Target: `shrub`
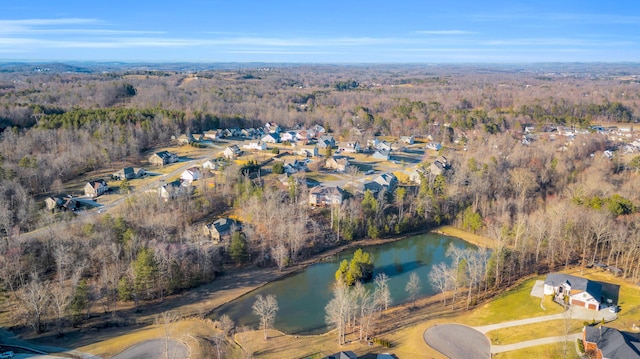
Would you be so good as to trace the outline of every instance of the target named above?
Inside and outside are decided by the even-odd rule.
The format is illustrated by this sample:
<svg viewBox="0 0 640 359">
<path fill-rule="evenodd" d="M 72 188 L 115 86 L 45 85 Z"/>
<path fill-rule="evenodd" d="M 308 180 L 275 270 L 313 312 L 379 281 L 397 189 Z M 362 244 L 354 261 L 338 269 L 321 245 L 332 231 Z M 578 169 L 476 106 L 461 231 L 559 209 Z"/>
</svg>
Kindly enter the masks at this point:
<svg viewBox="0 0 640 359">
<path fill-rule="evenodd" d="M 380 338 L 373 338 L 373 342 L 386 348 L 391 348 L 391 342 L 388 340 Z"/>
</svg>

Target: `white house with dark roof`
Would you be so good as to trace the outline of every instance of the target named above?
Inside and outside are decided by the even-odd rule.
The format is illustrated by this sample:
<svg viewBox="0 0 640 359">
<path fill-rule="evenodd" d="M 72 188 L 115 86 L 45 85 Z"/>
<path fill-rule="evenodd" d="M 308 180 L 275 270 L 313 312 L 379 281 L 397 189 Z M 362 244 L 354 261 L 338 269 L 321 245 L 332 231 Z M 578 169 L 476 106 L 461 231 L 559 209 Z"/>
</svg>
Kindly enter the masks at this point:
<svg viewBox="0 0 640 359">
<path fill-rule="evenodd" d="M 569 296 L 569 304 L 586 308 L 598 311 L 600 308 L 602 297 L 602 285 L 597 282 L 591 281 L 585 278 L 559 273 L 552 273 L 546 276 L 544 283 L 544 295 L 553 295 L 564 298 L 565 296 Z"/>
<path fill-rule="evenodd" d="M 192 167 L 187 169 L 181 174 L 180 179 L 184 182 L 188 184 L 190 184 L 194 181 L 200 179 L 202 175 L 200 169 L 197 167 Z"/>
<path fill-rule="evenodd" d="M 268 133 L 260 139 L 262 140 L 260 141 L 267 143 L 280 143 L 280 137 L 278 133 Z"/>
<path fill-rule="evenodd" d="M 242 155 L 242 151 L 237 145 L 234 145 L 226 147 L 223 153 L 225 157 L 229 159 L 233 159 L 238 157 Z"/>
</svg>

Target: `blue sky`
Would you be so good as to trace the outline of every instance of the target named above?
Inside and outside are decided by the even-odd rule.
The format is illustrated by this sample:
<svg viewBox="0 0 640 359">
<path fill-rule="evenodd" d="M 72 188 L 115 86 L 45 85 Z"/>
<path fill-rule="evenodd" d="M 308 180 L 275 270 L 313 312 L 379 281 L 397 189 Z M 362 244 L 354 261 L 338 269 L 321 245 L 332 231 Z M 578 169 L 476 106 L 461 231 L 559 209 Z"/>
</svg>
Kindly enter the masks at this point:
<svg viewBox="0 0 640 359">
<path fill-rule="evenodd" d="M 175 1 L 108 1 L 31 0 L 27 1 L 5 1 L 0 6 L 0 61 L 25 60 L 81 61 L 226 62 L 366 63 L 555 62 L 599 62 L 640 61 L 640 1 L 563 0 L 519 1 L 439 1 L 369 0 L 279 1 L 275 0 Z"/>
</svg>

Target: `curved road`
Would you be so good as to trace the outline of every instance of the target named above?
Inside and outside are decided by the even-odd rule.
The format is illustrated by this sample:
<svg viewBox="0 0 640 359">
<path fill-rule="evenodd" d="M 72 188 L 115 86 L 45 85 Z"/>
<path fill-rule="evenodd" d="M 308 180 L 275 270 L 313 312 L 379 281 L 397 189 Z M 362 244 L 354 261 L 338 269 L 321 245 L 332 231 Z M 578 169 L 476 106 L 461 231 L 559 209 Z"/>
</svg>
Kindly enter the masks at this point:
<svg viewBox="0 0 640 359">
<path fill-rule="evenodd" d="M 452 359 L 487 359 L 491 357 L 490 350 L 491 346 L 488 338 L 480 332 L 468 326 L 457 324 L 440 324 L 428 328 L 424 333 L 424 339 L 427 344 L 446 356 Z"/>
<path fill-rule="evenodd" d="M 498 353 L 540 345 L 574 340 L 581 337 L 582 333 L 576 333 L 565 336 L 549 337 L 505 345 L 491 345 L 485 334 L 493 330 L 553 320 L 571 319 L 598 320 L 611 321 L 617 319 L 617 314 L 606 309 L 596 312 L 584 308 L 571 306 L 568 311 L 562 313 L 505 322 L 490 325 L 475 327 L 470 327 L 458 324 L 444 324 L 432 326 L 425 331 L 423 335 L 425 342 L 434 349 L 451 358 L 490 358 L 491 354 Z M 486 349 L 478 337 L 484 338 L 486 343 Z"/>
<path fill-rule="evenodd" d="M 112 359 L 154 359 L 158 358 L 181 359 L 189 359 L 189 350 L 187 346 L 180 342 L 174 339 L 153 339 L 135 345 L 112 357 Z M 167 357 L 166 353 L 170 354 Z"/>
</svg>

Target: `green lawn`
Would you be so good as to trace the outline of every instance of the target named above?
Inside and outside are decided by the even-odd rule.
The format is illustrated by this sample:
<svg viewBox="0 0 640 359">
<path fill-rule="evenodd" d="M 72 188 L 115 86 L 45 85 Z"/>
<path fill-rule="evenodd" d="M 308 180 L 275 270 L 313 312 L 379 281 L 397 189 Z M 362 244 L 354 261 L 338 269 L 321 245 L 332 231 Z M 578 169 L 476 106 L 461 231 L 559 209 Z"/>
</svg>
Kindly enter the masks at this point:
<svg viewBox="0 0 640 359">
<path fill-rule="evenodd" d="M 562 312 L 562 308 L 558 305 L 552 302 L 548 296 L 544 298 L 542 303 L 545 309 L 541 308 L 540 298 L 532 297 L 530 294 L 535 281 L 545 278 L 541 276 L 523 282 L 513 289 L 506 292 L 498 296 L 490 302 L 475 310 L 467 316 L 464 316 L 464 324 L 474 326 L 479 326 L 529 318 L 554 314 Z"/>
<path fill-rule="evenodd" d="M 512 351 L 492 355 L 492 359 L 510 359 L 533 358 L 558 358 L 577 359 L 581 358 L 577 355 L 575 347 L 576 345 L 574 341 L 567 344 L 566 356 L 563 355 L 564 343 L 559 343 L 543 345 Z"/>
<path fill-rule="evenodd" d="M 488 332 L 487 335 L 493 345 L 503 345 L 510 344 L 542 338 L 565 335 L 565 324 L 564 320 L 552 320 L 538 323 L 500 329 Z M 569 333 L 571 334 L 581 331 L 584 325 L 584 321 L 580 320 L 571 320 L 569 323 Z"/>
</svg>

